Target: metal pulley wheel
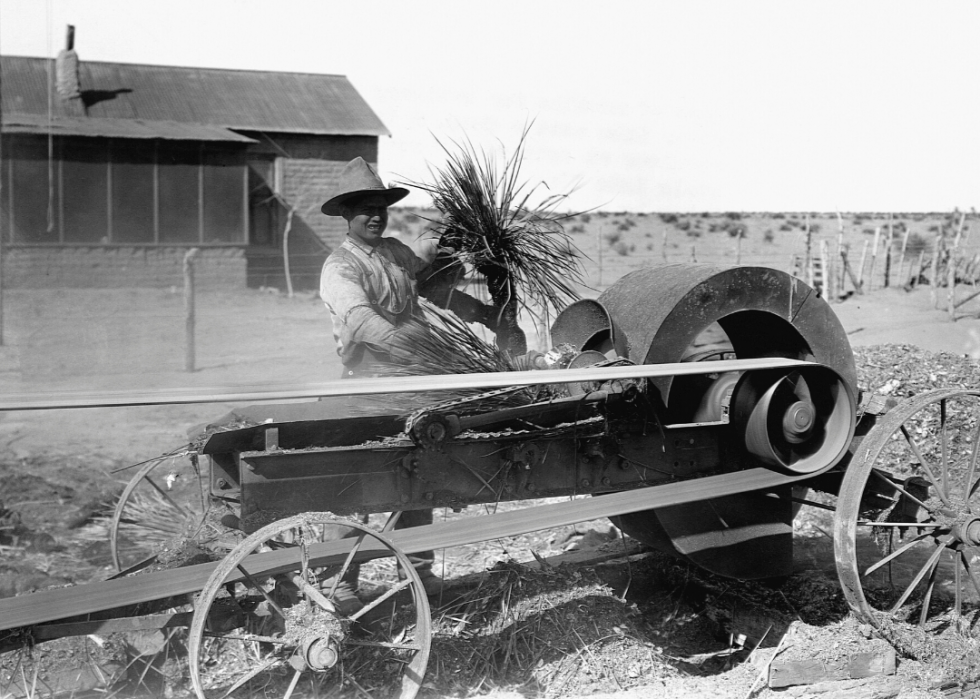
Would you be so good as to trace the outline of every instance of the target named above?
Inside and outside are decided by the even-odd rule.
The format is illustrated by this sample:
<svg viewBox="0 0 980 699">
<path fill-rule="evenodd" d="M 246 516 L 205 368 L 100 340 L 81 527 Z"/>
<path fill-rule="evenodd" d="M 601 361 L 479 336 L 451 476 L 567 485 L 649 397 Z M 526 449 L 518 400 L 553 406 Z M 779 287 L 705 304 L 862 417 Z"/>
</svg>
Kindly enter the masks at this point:
<svg viewBox="0 0 980 699">
<path fill-rule="evenodd" d="M 837 569 L 845 596 L 855 613 L 876 626 L 888 620 L 906 621 L 934 631 L 953 625 L 973 630 L 980 607 L 980 434 L 980 390 L 940 389 L 918 395 L 894 407 L 864 438 L 842 481 L 835 517 L 834 534 Z"/>
<path fill-rule="evenodd" d="M 774 470 L 796 475 L 807 475 L 824 469 L 840 460 L 849 445 L 854 433 L 855 402 L 846 385 L 835 372 L 823 367 L 808 367 L 797 370 L 750 372 L 743 376 L 734 390 L 731 411 L 731 423 L 744 434 L 744 444 L 747 452 Z"/>
<path fill-rule="evenodd" d="M 334 517 L 326 513 L 304 513 L 269 524 L 246 538 L 217 566 L 198 596 L 189 634 L 188 652 L 191 683 L 199 699 L 233 696 L 291 696 L 302 682 L 303 694 L 342 696 L 390 696 L 411 699 L 418 693 L 427 667 L 431 644 L 430 609 L 421 580 L 405 554 L 382 534 L 357 521 Z M 318 544 L 350 537 L 353 547 L 343 560 L 318 558 Z M 258 562 L 252 553 L 276 551 Z"/>
</svg>

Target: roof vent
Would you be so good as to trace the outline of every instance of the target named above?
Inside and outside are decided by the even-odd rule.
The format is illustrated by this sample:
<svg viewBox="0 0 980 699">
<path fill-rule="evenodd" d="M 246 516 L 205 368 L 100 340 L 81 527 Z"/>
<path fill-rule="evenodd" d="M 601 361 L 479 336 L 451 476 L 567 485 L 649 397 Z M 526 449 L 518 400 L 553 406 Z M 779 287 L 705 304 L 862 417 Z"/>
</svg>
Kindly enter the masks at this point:
<svg viewBox="0 0 980 699">
<path fill-rule="evenodd" d="M 79 59 L 73 48 L 74 40 L 74 25 L 67 25 L 66 49 L 60 51 L 56 59 L 56 88 L 59 95 L 66 100 L 80 98 Z"/>
</svg>

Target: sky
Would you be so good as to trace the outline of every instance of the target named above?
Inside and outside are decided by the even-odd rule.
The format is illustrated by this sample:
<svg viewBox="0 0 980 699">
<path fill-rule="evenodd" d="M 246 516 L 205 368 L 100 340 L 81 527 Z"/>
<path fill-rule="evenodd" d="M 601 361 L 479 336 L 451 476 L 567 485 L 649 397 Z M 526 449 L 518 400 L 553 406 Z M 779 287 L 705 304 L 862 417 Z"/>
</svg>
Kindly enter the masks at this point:
<svg viewBox="0 0 980 699">
<path fill-rule="evenodd" d="M 0 0 L 0 54 L 53 57 L 64 45 L 66 24 L 76 26 L 75 48 L 81 60 L 337 74 L 346 75 L 392 133 L 379 144 L 379 169 L 386 180 L 427 181 L 447 157 L 439 144 L 467 141 L 501 159 L 515 148 L 525 127 L 530 124 L 521 176 L 541 194 L 568 194 L 566 210 L 657 211 L 940 211 L 980 207 L 980 2 L 729 0 L 620 1 L 540 0 L 447 1 L 221 0 Z M 414 191 L 404 204 L 427 205 L 426 195 Z"/>
</svg>

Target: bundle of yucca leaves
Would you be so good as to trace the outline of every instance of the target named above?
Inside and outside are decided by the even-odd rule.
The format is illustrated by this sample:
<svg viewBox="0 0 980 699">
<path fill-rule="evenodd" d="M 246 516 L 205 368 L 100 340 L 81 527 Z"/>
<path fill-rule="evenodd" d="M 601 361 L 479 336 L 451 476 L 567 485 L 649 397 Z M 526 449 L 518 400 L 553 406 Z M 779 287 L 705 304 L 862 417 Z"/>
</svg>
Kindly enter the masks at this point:
<svg viewBox="0 0 980 699">
<path fill-rule="evenodd" d="M 471 269 L 486 280 L 495 320 L 492 326 L 499 347 L 517 355 L 527 351 L 526 339 L 517 321 L 521 309 L 533 314 L 560 310 L 579 296 L 574 285 L 582 283 L 581 254 L 561 223 L 577 214 L 557 212 L 557 208 L 569 194 L 551 194 L 532 206 L 532 200 L 546 183 L 531 186 L 520 178 L 529 126 L 524 130 L 514 153 L 500 167 L 493 156 L 467 142 L 452 144 L 452 149 L 436 139 L 447 155 L 447 163 L 441 168 L 432 169 L 432 183 L 407 183 L 429 193 L 442 217 L 431 221 L 440 238 L 440 245 L 453 250 L 449 270 Z"/>
<path fill-rule="evenodd" d="M 400 365 L 391 373 L 399 375 L 465 374 L 514 371 L 518 368 L 510 353 L 486 341 L 469 325 L 452 313 L 424 300 L 419 301 L 425 315 L 418 327 L 418 332 L 411 335 L 411 362 Z M 480 403 L 479 410 L 496 409 L 511 405 L 526 404 L 538 398 L 542 390 L 538 387 L 527 387 L 505 395 L 495 395 Z M 471 396 L 487 391 L 475 388 L 455 390 L 452 395 L 440 395 L 435 400 L 449 400 L 456 397 Z"/>
</svg>

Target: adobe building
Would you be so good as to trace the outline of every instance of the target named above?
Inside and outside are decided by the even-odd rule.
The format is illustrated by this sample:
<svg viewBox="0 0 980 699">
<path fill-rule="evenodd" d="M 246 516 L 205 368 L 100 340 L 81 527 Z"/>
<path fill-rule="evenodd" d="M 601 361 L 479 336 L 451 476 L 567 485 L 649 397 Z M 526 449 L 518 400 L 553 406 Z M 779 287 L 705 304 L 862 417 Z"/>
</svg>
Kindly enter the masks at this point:
<svg viewBox="0 0 980 699">
<path fill-rule="evenodd" d="M 190 248 L 200 249 L 195 264 L 197 284 L 205 288 L 285 287 L 283 238 L 288 228 L 288 261 L 294 289 L 315 289 L 323 259 L 345 236 L 346 224 L 319 211 L 345 163 L 358 155 L 376 164 L 379 136 L 388 135 L 385 126 L 344 76 L 126 64 L 81 61 L 68 49 L 56 59 L 0 56 L 2 104 L 2 197 L 3 283 L 6 288 L 95 287 L 167 287 L 183 284 L 183 259 Z"/>
</svg>

